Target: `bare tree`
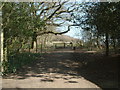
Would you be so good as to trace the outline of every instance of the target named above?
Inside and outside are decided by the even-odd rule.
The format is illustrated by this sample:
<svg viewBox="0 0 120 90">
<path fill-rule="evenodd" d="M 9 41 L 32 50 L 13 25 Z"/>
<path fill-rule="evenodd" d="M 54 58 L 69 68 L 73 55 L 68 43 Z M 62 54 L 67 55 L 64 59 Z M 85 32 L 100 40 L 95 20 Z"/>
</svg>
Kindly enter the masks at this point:
<svg viewBox="0 0 120 90">
<path fill-rule="evenodd" d="M 36 19 L 40 18 L 40 21 L 41 19 L 44 23 L 45 21 L 45 26 L 43 28 L 39 29 L 40 28 L 35 28 L 36 30 L 33 35 L 33 39 L 32 44 L 35 44 L 33 43 L 37 41 L 36 40 L 37 36 L 45 34 L 50 34 L 48 33 L 52 34 L 56 34 L 55 35 L 67 33 L 69 30 L 70 32 L 70 25 L 67 30 L 62 32 L 58 32 L 53 30 L 47 30 L 47 26 L 49 25 L 56 26 L 60 26 L 65 25 L 66 21 L 68 21 L 68 18 L 70 18 L 72 13 L 76 8 L 74 8 L 72 7 L 76 5 L 76 3 L 72 4 L 74 3 L 71 4 L 67 1 L 60 1 L 58 2 L 49 2 L 33 3 L 29 3 L 32 5 L 30 6 L 34 8 L 33 9 L 32 13 L 33 15 Z M 32 46 L 33 49 L 33 45 Z"/>
</svg>

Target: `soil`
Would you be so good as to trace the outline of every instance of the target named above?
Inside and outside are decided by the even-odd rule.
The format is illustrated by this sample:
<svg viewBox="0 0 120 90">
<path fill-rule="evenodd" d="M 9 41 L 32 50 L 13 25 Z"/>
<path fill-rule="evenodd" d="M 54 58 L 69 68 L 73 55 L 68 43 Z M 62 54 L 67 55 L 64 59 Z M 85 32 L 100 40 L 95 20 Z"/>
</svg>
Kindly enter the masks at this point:
<svg viewBox="0 0 120 90">
<path fill-rule="evenodd" d="M 15 89 L 22 88 L 98 88 L 102 89 L 111 88 L 119 88 L 120 84 L 118 80 L 119 72 L 118 67 L 120 56 L 120 55 L 112 55 L 108 57 L 101 53 L 98 53 L 94 51 L 73 50 L 67 49 L 58 49 L 58 50 L 46 53 L 37 57 L 36 58 L 32 64 L 25 66 L 22 67 L 20 71 L 15 74 L 11 74 L 2 78 L 2 87 L 5 88 L 17 88 Z"/>
</svg>

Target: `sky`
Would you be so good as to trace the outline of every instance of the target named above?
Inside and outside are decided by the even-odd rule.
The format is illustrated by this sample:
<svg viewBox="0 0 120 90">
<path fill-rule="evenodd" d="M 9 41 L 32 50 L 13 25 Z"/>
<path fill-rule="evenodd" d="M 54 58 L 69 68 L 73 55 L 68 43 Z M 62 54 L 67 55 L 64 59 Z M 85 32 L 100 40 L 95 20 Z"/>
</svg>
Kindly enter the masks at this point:
<svg viewBox="0 0 120 90">
<path fill-rule="evenodd" d="M 81 33 L 81 29 L 79 29 L 72 27 L 69 32 L 68 32 L 63 35 L 67 35 L 75 38 L 81 39 L 82 37 Z"/>
<path fill-rule="evenodd" d="M 68 31 L 68 32 L 63 35 L 66 35 L 74 38 L 81 39 L 82 37 L 82 31 L 81 33 L 82 29 L 80 28 L 75 28 L 73 25 L 70 29 L 70 31 Z M 67 31 L 68 27 L 66 26 L 61 26 L 63 27 L 59 27 L 58 29 L 60 32 L 65 31 Z"/>
<path fill-rule="evenodd" d="M 74 27 L 76 26 L 71 26 L 70 29 L 71 30 L 63 35 L 67 35 L 74 38 L 81 39 L 82 39 L 82 31 L 81 33 L 82 29 L 80 27 L 78 28 Z M 55 22 L 58 23 L 62 23 L 60 22 L 65 21 L 64 25 L 60 27 L 59 26 L 57 30 L 61 32 L 66 31 L 68 30 L 68 26 L 71 25 L 75 24 L 72 22 L 74 21 L 71 22 L 63 20 L 60 21 L 59 19 L 58 21 Z M 77 14 L 79 18 L 85 15 L 84 14 L 83 12 L 79 12 L 81 10 L 81 8 L 79 8 L 79 10 L 74 12 L 74 14 Z M 66 6 L 64 7 L 69 8 L 71 6 L 72 6 L 73 3 L 68 3 L 64 5 Z M 81 2 L 85 0 L 76 0 L 80 2 L 77 2 L 78 4 L 83 3 Z M 69 19 L 71 16 L 71 14 L 69 17 L 69 14 L 66 14 Z M 78 7 L 77 5 L 76 7 Z M 78 11 L 79 13 L 78 15 Z M 77 24 L 79 24 L 78 22 Z M 72 8 L 71 7 L 71 9 L 72 9 Z"/>
</svg>

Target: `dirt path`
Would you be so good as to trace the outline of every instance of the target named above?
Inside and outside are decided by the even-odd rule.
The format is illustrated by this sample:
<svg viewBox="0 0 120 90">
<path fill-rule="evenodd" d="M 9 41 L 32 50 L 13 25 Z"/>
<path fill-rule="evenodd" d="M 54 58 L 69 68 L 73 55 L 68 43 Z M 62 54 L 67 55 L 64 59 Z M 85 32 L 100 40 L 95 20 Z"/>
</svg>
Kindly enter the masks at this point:
<svg viewBox="0 0 120 90">
<path fill-rule="evenodd" d="M 95 58 L 94 56 L 94 52 L 75 51 L 69 50 L 61 50 L 57 51 L 51 52 L 47 54 L 46 54 L 41 57 L 36 57 L 36 60 L 31 65 L 23 67 L 23 69 L 19 71 L 20 72 L 16 75 L 10 75 L 9 77 L 2 79 L 3 83 L 2 84 L 3 88 L 100 88 L 100 86 L 96 85 L 97 83 L 95 82 L 94 84 L 91 80 L 91 76 L 93 76 L 93 71 L 95 75 L 95 73 L 93 70 L 92 73 L 89 73 L 84 71 L 88 70 L 85 68 L 89 62 L 91 62 L 95 59 L 97 59 L 97 55 Z M 93 78 L 93 82 L 94 80 L 96 78 Z M 87 77 L 85 76 L 87 73 Z M 90 78 L 86 78 L 89 77 L 90 77 Z M 100 58 L 100 55 L 99 56 Z"/>
</svg>

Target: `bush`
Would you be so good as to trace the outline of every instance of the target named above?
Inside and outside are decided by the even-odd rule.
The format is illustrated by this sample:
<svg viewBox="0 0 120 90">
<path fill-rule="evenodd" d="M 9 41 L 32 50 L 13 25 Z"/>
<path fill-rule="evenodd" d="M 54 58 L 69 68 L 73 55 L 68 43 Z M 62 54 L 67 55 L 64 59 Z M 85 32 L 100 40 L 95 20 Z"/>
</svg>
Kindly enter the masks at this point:
<svg viewBox="0 0 120 90">
<path fill-rule="evenodd" d="M 33 60 L 36 60 L 38 57 L 39 56 L 41 55 L 37 53 L 16 53 L 18 54 L 10 55 L 8 57 L 8 61 L 4 61 L 3 65 L 4 67 L 4 74 L 11 73 L 17 73 L 15 72 L 19 71 L 19 69 L 23 67 L 23 66 L 31 63 L 35 61 Z"/>
</svg>

